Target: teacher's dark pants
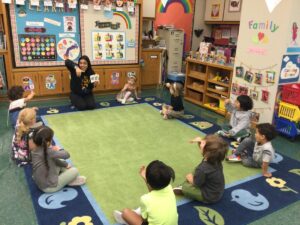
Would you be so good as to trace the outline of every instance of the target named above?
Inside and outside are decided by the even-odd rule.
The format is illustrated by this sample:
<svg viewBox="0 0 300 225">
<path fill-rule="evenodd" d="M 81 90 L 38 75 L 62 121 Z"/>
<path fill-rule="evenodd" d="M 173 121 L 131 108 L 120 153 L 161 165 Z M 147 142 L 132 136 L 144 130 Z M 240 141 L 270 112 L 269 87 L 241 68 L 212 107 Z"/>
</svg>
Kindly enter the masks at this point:
<svg viewBox="0 0 300 225">
<path fill-rule="evenodd" d="M 70 96 L 71 104 L 77 108 L 79 110 L 84 110 L 95 109 L 96 105 L 95 100 L 93 94 L 83 95 L 85 96 L 78 95 L 74 93 L 71 92 Z"/>
</svg>

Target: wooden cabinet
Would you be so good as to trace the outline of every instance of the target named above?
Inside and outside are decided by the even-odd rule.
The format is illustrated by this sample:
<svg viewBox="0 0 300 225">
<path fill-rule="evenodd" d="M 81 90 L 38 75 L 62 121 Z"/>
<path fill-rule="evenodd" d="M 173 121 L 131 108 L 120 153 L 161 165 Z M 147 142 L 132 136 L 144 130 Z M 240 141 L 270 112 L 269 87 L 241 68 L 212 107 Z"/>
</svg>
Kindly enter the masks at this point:
<svg viewBox="0 0 300 225">
<path fill-rule="evenodd" d="M 62 84 L 63 88 L 62 92 L 65 93 L 69 93 L 71 92 L 70 87 L 70 82 L 71 76 L 69 71 L 63 71 L 62 74 Z"/>
<path fill-rule="evenodd" d="M 106 90 L 121 90 L 123 87 L 125 83 L 125 73 L 123 69 L 105 69 L 105 84 Z"/>
<path fill-rule="evenodd" d="M 39 92 L 41 96 L 48 95 L 60 94 L 63 92 L 63 88 L 62 75 L 61 71 L 45 71 L 43 72 L 38 72 L 37 77 L 38 75 L 39 87 Z"/>
<path fill-rule="evenodd" d="M 39 85 L 38 74 L 37 72 L 20 72 L 18 73 L 14 73 L 14 85 L 18 85 L 22 86 L 25 91 L 25 95 L 29 93 L 31 88 L 33 87 L 36 95 L 40 95 Z"/>
<path fill-rule="evenodd" d="M 225 115 L 224 99 L 229 98 L 232 79 L 233 69 L 232 67 L 209 63 L 189 58 L 187 58 L 185 89 L 185 99 L 196 104 L 210 109 L 220 114 Z"/>
<path fill-rule="evenodd" d="M 161 73 L 161 50 L 154 50 L 149 49 L 145 50 L 142 50 L 142 58 L 144 61 L 144 65 L 141 70 L 141 85 L 156 85 L 160 83 Z"/>
<path fill-rule="evenodd" d="M 156 4 L 156 0 L 144 0 L 143 3 L 143 17 L 146 18 L 152 18 L 154 19 L 156 15 L 155 16 Z"/>
<path fill-rule="evenodd" d="M 94 89 L 94 91 L 101 91 L 105 90 L 105 79 L 104 70 L 102 69 L 94 69 L 95 73 L 98 74 L 99 74 L 99 83 Z"/>
</svg>

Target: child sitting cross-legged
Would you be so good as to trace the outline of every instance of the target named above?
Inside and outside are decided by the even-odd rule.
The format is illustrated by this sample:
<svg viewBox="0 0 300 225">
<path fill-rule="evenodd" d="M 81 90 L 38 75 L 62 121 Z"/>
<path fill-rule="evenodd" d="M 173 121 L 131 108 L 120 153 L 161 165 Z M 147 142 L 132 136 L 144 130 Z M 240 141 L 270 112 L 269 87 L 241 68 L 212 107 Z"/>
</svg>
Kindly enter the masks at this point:
<svg viewBox="0 0 300 225">
<path fill-rule="evenodd" d="M 52 141 L 54 133 L 52 129 L 46 126 L 42 126 L 34 131 L 33 135 L 33 139 L 34 145 L 30 149 L 32 157 L 32 177 L 39 189 L 44 192 L 50 193 L 58 191 L 67 185 L 72 186 L 79 186 L 85 184 L 86 180 L 86 177 L 78 175 L 78 170 L 70 165 L 64 160 L 70 157 L 69 153 L 63 149 L 57 146 L 52 146 Z"/>
<path fill-rule="evenodd" d="M 235 151 L 233 155 L 226 157 L 230 161 L 241 161 L 243 165 L 247 167 L 262 168 L 262 172 L 263 176 L 267 177 L 271 177 L 272 175 L 268 170 L 269 163 L 273 160 L 275 153 L 274 149 L 271 142 L 276 136 L 276 131 L 273 125 L 266 123 L 262 123 L 257 125 L 256 126 L 255 140 L 253 140 L 251 136 L 243 140 Z"/>
<path fill-rule="evenodd" d="M 194 172 L 186 175 L 186 181 L 180 186 L 173 189 L 174 193 L 177 195 L 183 195 L 191 199 L 192 199 L 207 203 L 214 203 L 220 200 L 224 193 L 225 181 L 223 171 L 222 161 L 224 160 L 228 149 L 228 144 L 220 137 L 216 135 L 208 135 L 203 139 L 199 137 L 192 140 L 191 143 L 197 143 L 203 158 L 200 164 L 195 168 Z"/>
<path fill-rule="evenodd" d="M 137 225 L 156 225 L 160 224 L 169 225 L 178 225 L 178 217 L 176 203 L 176 199 L 171 186 L 171 180 L 175 180 L 175 174 L 173 169 L 162 162 L 158 160 L 150 162 L 146 169 L 143 165 L 140 170 L 140 174 L 146 183 L 149 190 L 149 193 L 142 196 L 140 200 L 141 204 L 141 208 L 136 209 L 138 210 L 125 209 L 121 212 L 122 211 L 114 211 L 114 216 L 117 222 L 122 224 Z"/>
<path fill-rule="evenodd" d="M 138 89 L 136 82 L 137 80 L 135 75 L 132 75 L 127 78 L 127 82 L 124 86 L 122 90 L 117 94 L 116 99 L 119 102 L 123 104 L 129 103 L 135 100 L 133 99 L 136 98 L 136 100 L 140 100 L 137 93 L 137 87 Z"/>
<path fill-rule="evenodd" d="M 218 134 L 226 137 L 235 139 L 238 141 L 240 141 L 251 134 L 249 128 L 250 128 L 251 120 L 250 122 L 251 115 L 251 111 L 250 111 L 253 107 L 253 102 L 251 98 L 249 96 L 245 95 L 239 95 L 233 104 L 229 99 L 225 99 L 225 106 L 227 111 L 231 113 L 231 116 L 229 125 L 223 125 L 222 130 L 218 131 Z"/>
</svg>

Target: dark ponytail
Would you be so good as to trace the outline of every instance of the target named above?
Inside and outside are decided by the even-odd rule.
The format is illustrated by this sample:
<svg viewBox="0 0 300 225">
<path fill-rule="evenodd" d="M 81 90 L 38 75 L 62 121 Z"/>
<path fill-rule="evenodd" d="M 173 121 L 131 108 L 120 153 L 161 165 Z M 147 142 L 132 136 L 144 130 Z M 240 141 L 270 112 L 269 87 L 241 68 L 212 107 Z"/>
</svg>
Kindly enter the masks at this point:
<svg viewBox="0 0 300 225">
<path fill-rule="evenodd" d="M 33 142 L 38 146 L 43 147 L 45 161 L 47 169 L 49 169 L 48 161 L 47 158 L 48 158 L 47 155 L 48 144 L 49 142 L 51 143 L 54 133 L 52 129 L 46 126 L 41 126 L 41 127 L 35 130 L 33 134 Z"/>
</svg>

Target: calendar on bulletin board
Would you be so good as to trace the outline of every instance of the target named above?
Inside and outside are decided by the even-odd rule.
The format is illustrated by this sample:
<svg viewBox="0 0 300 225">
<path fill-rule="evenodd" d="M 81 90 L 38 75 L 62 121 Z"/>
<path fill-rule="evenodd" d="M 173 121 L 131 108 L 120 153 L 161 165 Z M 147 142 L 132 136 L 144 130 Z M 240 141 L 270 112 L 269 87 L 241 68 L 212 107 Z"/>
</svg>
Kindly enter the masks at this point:
<svg viewBox="0 0 300 225">
<path fill-rule="evenodd" d="M 47 1 L 25 1 L 23 5 L 10 4 L 10 13 L 15 61 L 16 67 L 56 66 L 59 65 L 64 65 L 64 55 L 67 54 L 71 60 L 77 61 L 81 54 L 80 45 L 79 12 L 78 7 L 70 8 L 68 3 L 54 4 L 51 0 L 47 6 Z"/>
</svg>

